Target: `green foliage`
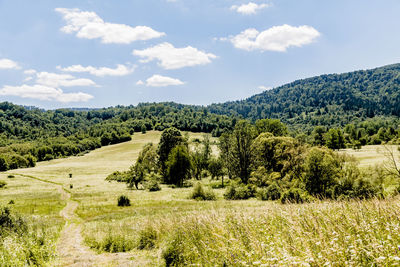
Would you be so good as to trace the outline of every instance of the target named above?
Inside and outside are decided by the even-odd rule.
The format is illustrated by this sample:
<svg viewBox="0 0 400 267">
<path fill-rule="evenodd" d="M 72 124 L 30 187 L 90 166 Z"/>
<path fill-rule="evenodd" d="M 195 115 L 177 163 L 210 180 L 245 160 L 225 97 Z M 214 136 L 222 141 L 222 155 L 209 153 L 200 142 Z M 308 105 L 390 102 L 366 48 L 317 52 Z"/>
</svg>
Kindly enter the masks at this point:
<svg viewBox="0 0 400 267">
<path fill-rule="evenodd" d="M 160 191 L 161 189 L 159 182 L 161 178 L 160 176 L 153 172 L 146 176 L 146 189 L 150 192 Z"/>
<path fill-rule="evenodd" d="M 139 238 L 137 248 L 141 250 L 146 249 L 153 249 L 155 246 L 157 238 L 157 234 L 156 230 L 152 227 L 151 226 L 147 226 L 147 227 L 139 232 Z"/>
<path fill-rule="evenodd" d="M 0 189 L 5 187 L 7 184 L 5 181 L 0 180 Z"/>
<path fill-rule="evenodd" d="M 217 157 L 211 157 L 208 164 L 208 171 L 210 172 L 212 180 L 221 177 L 222 177 L 223 180 L 224 171 L 223 166 L 223 162 L 221 158 L 220 157 L 216 158 Z"/>
<path fill-rule="evenodd" d="M 258 188 L 256 192 L 256 197 L 260 200 L 277 200 L 281 198 L 281 193 L 282 189 L 280 188 L 276 182 L 272 183 L 266 187 Z"/>
<path fill-rule="evenodd" d="M 288 131 L 286 125 L 282 123 L 279 119 L 263 119 L 255 121 L 255 125 L 258 135 L 262 133 L 267 133 L 265 132 L 271 133 L 275 136 L 284 136 L 288 134 Z"/>
<path fill-rule="evenodd" d="M 240 183 L 231 183 L 227 188 L 224 194 L 224 198 L 228 200 L 237 200 L 250 199 L 248 198 L 254 197 L 255 193 L 255 189 L 256 188 L 251 185 L 247 185 Z"/>
<path fill-rule="evenodd" d="M 291 188 L 283 192 L 283 193 L 280 199 L 281 202 L 285 204 L 292 203 L 302 203 L 307 202 L 311 200 L 311 198 L 307 192 L 299 188 Z"/>
<path fill-rule="evenodd" d="M 214 192 L 210 189 L 204 189 L 201 183 L 196 183 L 189 197 L 190 199 L 199 200 L 216 200 L 216 196 Z"/>
<path fill-rule="evenodd" d="M 357 71 L 348 73 L 324 75 L 295 81 L 290 83 L 243 100 L 210 105 L 208 109 L 211 113 L 239 116 L 253 121 L 265 118 L 279 119 L 284 123 L 295 129 L 302 129 L 311 132 L 313 127 L 319 125 L 331 128 L 340 127 L 349 123 L 358 123 L 368 119 L 386 117 L 392 119 L 392 125 L 398 124 L 400 112 L 400 100 L 398 96 L 400 64 L 395 64 L 374 69 Z"/>
<path fill-rule="evenodd" d="M 117 205 L 123 207 L 127 206 L 131 206 L 130 201 L 130 199 L 126 196 L 122 195 L 118 198 Z"/>
<path fill-rule="evenodd" d="M 305 160 L 305 168 L 304 181 L 305 187 L 308 192 L 313 195 L 325 197 L 332 197 L 328 189 L 333 186 L 340 177 L 340 173 L 341 167 L 343 163 L 338 156 L 328 149 L 315 147 L 310 150 Z"/>
<path fill-rule="evenodd" d="M 192 166 L 191 160 L 189 154 L 187 147 L 183 145 L 178 145 L 174 147 L 169 155 L 168 160 L 166 163 L 167 171 L 168 182 L 177 186 L 182 187 L 184 180 L 189 177 Z"/>
<path fill-rule="evenodd" d="M 179 145 L 186 144 L 186 143 L 180 131 L 175 128 L 169 128 L 165 130 L 164 130 L 161 136 L 157 152 L 159 157 L 159 161 L 160 171 L 164 178 L 168 179 L 167 170 L 167 162 L 169 158 L 169 156 L 174 147 L 178 146 Z"/>
<path fill-rule="evenodd" d="M 25 232 L 26 232 L 28 226 L 22 217 L 16 214 L 12 213 L 10 209 L 7 207 L 0 207 L 0 238 L 3 238 L 8 235 L 12 233 L 16 233 L 20 235 L 21 235 Z"/>
<path fill-rule="evenodd" d="M 111 174 L 107 176 L 105 180 L 109 181 L 126 182 L 127 182 L 128 178 L 126 172 L 125 172 L 116 171 Z"/>
</svg>

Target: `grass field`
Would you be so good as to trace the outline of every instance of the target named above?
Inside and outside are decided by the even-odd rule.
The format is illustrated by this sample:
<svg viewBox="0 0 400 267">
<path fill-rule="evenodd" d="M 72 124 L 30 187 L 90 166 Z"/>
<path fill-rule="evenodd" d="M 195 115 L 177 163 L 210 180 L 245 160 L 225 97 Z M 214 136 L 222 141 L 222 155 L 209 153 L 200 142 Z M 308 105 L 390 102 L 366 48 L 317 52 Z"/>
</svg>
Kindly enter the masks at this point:
<svg viewBox="0 0 400 267">
<path fill-rule="evenodd" d="M 338 266 L 349 265 L 355 266 L 375 264 L 379 266 L 400 265 L 400 207 L 398 199 L 342 202 L 327 201 L 300 205 L 284 205 L 272 202 L 264 202 L 253 199 L 242 201 L 227 201 L 222 199 L 223 189 L 215 190 L 218 201 L 202 202 L 187 199 L 192 188 L 170 188 L 163 185 L 161 191 L 149 192 L 142 190 L 128 190 L 125 184 L 105 181 L 106 176 L 116 170 L 124 171 L 133 163 L 144 144 L 149 142 L 158 143 L 161 132 L 149 132 L 145 134 L 135 134 L 131 141 L 98 149 L 83 156 L 40 162 L 35 168 L 15 170 L 0 174 L 0 179 L 8 182 L 7 188 L 1 190 L 0 204 L 5 205 L 11 200 L 15 200 L 14 209 L 32 218 L 40 218 L 53 227 L 56 236 L 61 229 L 63 221 L 59 214 L 66 203 L 58 186 L 24 176 L 6 177 L 11 173 L 27 175 L 57 183 L 70 190 L 72 199 L 78 202 L 76 213 L 82 220 L 82 232 L 85 243 L 100 252 L 130 250 L 129 257 L 131 266 L 161 266 L 165 264 L 163 258 L 170 259 L 182 265 L 219 266 L 225 264 L 229 266 L 276 265 L 309 265 L 313 266 L 332 265 Z M 377 146 L 370 146 L 357 151 L 348 150 L 342 151 L 356 156 L 363 167 L 383 161 L 385 157 L 376 152 Z M 116 205 L 117 199 L 122 193 L 130 198 L 132 206 L 123 208 Z M 153 246 L 146 249 L 137 248 L 144 240 Z M 191 134 L 190 138 L 201 138 L 202 134 Z M 203 182 L 208 185 L 209 180 Z"/>
</svg>

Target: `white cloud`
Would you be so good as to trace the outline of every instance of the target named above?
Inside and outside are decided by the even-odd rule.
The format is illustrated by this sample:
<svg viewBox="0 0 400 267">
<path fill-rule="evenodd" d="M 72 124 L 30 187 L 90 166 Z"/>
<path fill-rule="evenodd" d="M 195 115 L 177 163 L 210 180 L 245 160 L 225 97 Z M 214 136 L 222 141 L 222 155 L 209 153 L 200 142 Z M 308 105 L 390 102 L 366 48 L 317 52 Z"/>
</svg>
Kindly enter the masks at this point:
<svg viewBox="0 0 400 267">
<path fill-rule="evenodd" d="M 105 76 L 124 76 L 129 74 L 133 72 L 135 68 L 131 67 L 128 67 L 124 65 L 118 64 L 116 68 L 101 67 L 97 68 L 92 66 L 87 66 L 85 67 L 81 65 L 74 65 L 64 68 L 63 68 L 59 66 L 56 68 L 58 69 L 65 72 L 87 72 L 93 75 L 102 77 Z"/>
<path fill-rule="evenodd" d="M 29 75 L 31 75 L 36 74 L 36 70 L 32 69 L 27 69 L 29 70 L 25 70 L 24 73 L 24 74 Z"/>
<path fill-rule="evenodd" d="M 85 93 L 80 92 L 76 93 L 65 93 L 60 89 L 55 88 L 36 84 L 38 85 L 7 86 L 7 85 L 0 89 L 0 95 L 5 96 L 16 96 L 24 98 L 29 98 L 41 100 L 52 101 L 56 101 L 65 103 L 72 102 L 86 102 L 94 97 L 93 96 Z"/>
<path fill-rule="evenodd" d="M 0 59 L 0 69 L 19 69 L 21 68 L 17 62 L 16 64 L 16 62 L 9 59 L 7 59 L 3 58 L 5 59 Z"/>
<path fill-rule="evenodd" d="M 104 22 L 95 12 L 86 12 L 78 9 L 56 8 L 55 10 L 63 15 L 63 19 L 66 21 L 66 26 L 62 27 L 61 30 L 66 33 L 75 33 L 78 38 L 92 39 L 101 38 L 103 43 L 110 43 L 127 44 L 141 40 L 147 40 L 160 37 L 165 35 L 165 33 L 156 31 L 149 27 L 145 26 L 140 26 L 132 27 L 128 25 Z"/>
<path fill-rule="evenodd" d="M 95 82 L 89 79 L 81 78 L 76 78 L 73 76 L 69 74 L 60 74 L 44 72 L 40 72 L 36 74 L 37 76 L 36 82 L 41 85 L 42 85 L 54 88 L 63 87 L 84 86 L 97 86 Z"/>
<path fill-rule="evenodd" d="M 259 86 L 258 89 L 265 91 L 271 90 L 274 88 L 267 86 Z"/>
<path fill-rule="evenodd" d="M 165 42 L 158 45 L 142 50 L 133 50 L 132 54 L 144 58 L 141 62 L 145 63 L 154 60 L 159 60 L 159 65 L 165 69 L 177 69 L 185 67 L 199 65 L 203 65 L 211 63 L 211 59 L 217 58 L 214 54 L 204 52 L 197 49 L 193 47 L 189 46 L 182 48 L 176 48 L 170 43 Z"/>
<path fill-rule="evenodd" d="M 305 25 L 296 27 L 285 24 L 286 25 L 272 27 L 262 32 L 260 32 L 255 29 L 248 29 L 235 36 L 231 37 L 230 40 L 235 47 L 249 51 L 253 50 L 270 51 L 285 52 L 288 48 L 293 46 L 298 47 L 309 44 L 321 35 L 315 28 Z"/>
<path fill-rule="evenodd" d="M 153 76 L 147 79 L 146 82 L 146 86 L 151 87 L 163 87 L 173 85 L 182 85 L 185 83 L 177 79 L 159 75 L 153 75 Z"/>
<path fill-rule="evenodd" d="M 269 4 L 262 3 L 264 4 L 258 4 L 251 2 L 247 3 L 249 4 L 235 5 L 231 6 L 231 10 L 233 10 L 237 12 L 245 15 L 249 15 L 256 14 L 257 11 L 266 8 L 270 6 Z"/>
<path fill-rule="evenodd" d="M 144 85 L 144 82 L 141 80 L 140 80 L 136 82 L 136 85 Z"/>
</svg>

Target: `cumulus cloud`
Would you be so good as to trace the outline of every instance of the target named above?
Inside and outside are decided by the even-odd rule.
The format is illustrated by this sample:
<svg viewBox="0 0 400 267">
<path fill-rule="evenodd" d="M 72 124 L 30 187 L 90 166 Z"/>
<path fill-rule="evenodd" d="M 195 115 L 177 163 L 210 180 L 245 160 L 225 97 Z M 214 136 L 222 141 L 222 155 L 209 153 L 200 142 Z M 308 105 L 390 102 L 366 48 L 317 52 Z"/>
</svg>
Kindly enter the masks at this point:
<svg viewBox="0 0 400 267">
<path fill-rule="evenodd" d="M 61 74 L 45 72 L 40 72 L 36 74 L 37 76 L 36 83 L 46 86 L 54 88 L 64 87 L 83 86 L 96 86 L 95 82 L 89 79 L 81 78 L 76 78 L 73 76 L 69 74 Z"/>
<path fill-rule="evenodd" d="M 136 85 L 144 85 L 144 82 L 141 80 L 140 80 L 136 82 Z"/>
<path fill-rule="evenodd" d="M 163 87 L 173 85 L 182 85 L 185 83 L 177 79 L 159 75 L 153 75 L 153 76 L 147 79 L 146 82 L 146 86 L 151 87 Z"/>
<path fill-rule="evenodd" d="M 68 34 L 75 33 L 78 38 L 93 39 L 100 38 L 103 43 L 110 43 L 127 44 L 141 40 L 147 40 L 160 37 L 165 35 L 165 33 L 156 31 L 148 26 L 140 26 L 132 27 L 128 25 L 105 22 L 94 12 L 81 11 L 80 9 L 56 8 L 55 10 L 63 15 L 63 18 L 66 22 L 66 26 L 62 27 L 61 31 Z"/>
<path fill-rule="evenodd" d="M 92 66 L 87 66 L 85 67 L 81 65 L 74 65 L 64 68 L 63 68 L 59 66 L 56 68 L 58 69 L 65 72 L 86 72 L 96 76 L 102 77 L 107 76 L 124 76 L 129 74 L 133 72 L 134 68 L 132 67 L 128 67 L 124 65 L 118 64 L 116 68 L 101 67 L 97 68 Z"/>
<path fill-rule="evenodd" d="M 237 12 L 245 15 L 249 15 L 256 14 L 257 11 L 268 7 L 271 5 L 265 3 L 261 4 L 257 4 L 252 2 L 247 3 L 249 4 L 235 5 L 231 6 L 231 10 L 233 10 Z"/>
<path fill-rule="evenodd" d="M 21 67 L 20 68 L 19 64 L 12 60 L 3 58 L 4 59 L 0 59 L 0 69 L 20 69 Z"/>
<path fill-rule="evenodd" d="M 270 51 L 285 52 L 290 47 L 300 47 L 309 44 L 321 35 L 315 28 L 305 25 L 296 27 L 285 24 L 286 25 L 272 27 L 264 31 L 260 32 L 252 28 L 246 30 L 235 36 L 234 36 L 229 39 L 235 47 L 241 49 L 249 51 L 253 50 Z"/>
<path fill-rule="evenodd" d="M 182 48 L 176 48 L 170 43 L 165 42 L 158 45 L 142 50 L 133 50 L 132 54 L 144 58 L 141 62 L 144 63 L 149 62 L 154 60 L 158 60 L 161 67 L 165 69 L 178 69 L 180 68 L 198 65 L 203 65 L 211 63 L 211 59 L 217 58 L 214 54 L 208 53 L 201 51 L 196 48 L 189 46 Z"/>
<path fill-rule="evenodd" d="M 24 85 L 18 86 L 9 86 L 7 85 L 0 89 L 0 95 L 5 96 L 19 96 L 17 97 L 36 99 L 40 100 L 55 101 L 66 103 L 71 102 L 86 102 L 94 97 L 93 96 L 85 93 L 80 92 L 76 93 L 65 93 L 60 89 L 38 84 L 34 85 Z"/>
</svg>

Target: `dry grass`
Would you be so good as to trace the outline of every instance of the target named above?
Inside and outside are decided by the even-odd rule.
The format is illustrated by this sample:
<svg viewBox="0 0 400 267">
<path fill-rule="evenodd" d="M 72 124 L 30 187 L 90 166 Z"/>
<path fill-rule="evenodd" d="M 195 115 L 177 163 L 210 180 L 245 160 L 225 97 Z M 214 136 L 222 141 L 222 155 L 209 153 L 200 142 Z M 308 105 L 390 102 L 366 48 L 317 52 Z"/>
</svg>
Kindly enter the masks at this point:
<svg viewBox="0 0 400 267">
<path fill-rule="evenodd" d="M 187 199 L 192 188 L 183 188 L 175 189 L 163 186 L 161 191 L 149 192 L 142 190 L 128 190 L 125 184 L 105 181 L 106 176 L 116 170 L 124 171 L 133 163 L 142 147 L 149 142 L 157 143 L 161 133 L 152 131 L 145 134 L 135 134 L 130 142 L 105 147 L 91 152 L 83 156 L 42 162 L 35 168 L 18 170 L 13 172 L 38 177 L 62 184 L 66 188 L 73 183 L 72 197 L 80 203 L 76 213 L 85 221 L 83 233 L 87 243 L 101 250 L 106 242 L 133 247 L 132 258 L 138 265 L 151 266 L 164 264 L 161 254 L 171 248 L 176 248 L 182 264 L 196 264 L 208 266 L 227 264 L 235 266 L 256 265 L 308 265 L 317 266 L 326 265 L 400 265 L 399 236 L 400 219 L 398 199 L 381 201 L 327 202 L 299 205 L 284 205 L 251 199 L 244 201 L 227 201 L 222 199 L 223 189 L 215 190 L 218 201 L 200 202 Z M 57 217 L 65 202 L 61 200 L 59 193 L 54 186 L 19 176 L 9 180 L 5 174 L 0 174 L 0 180 L 7 180 L 7 188 L 1 191 L 0 203 L 5 204 L 13 198 L 17 210 L 25 214 Z M 384 157 L 377 152 L 377 146 L 367 146 L 359 151 L 347 150 L 340 152 L 351 154 L 358 158 L 364 167 L 383 161 Z M 157 232 L 155 248 L 147 250 L 136 249 L 141 233 L 149 226 Z M 117 207 L 117 199 L 122 193 L 130 198 L 132 207 Z M 189 139 L 202 137 L 201 133 L 191 134 Z M 72 180 L 68 176 L 69 172 L 73 174 Z"/>
<path fill-rule="evenodd" d="M 369 145 L 363 147 L 359 150 L 350 149 L 346 149 L 340 150 L 340 153 L 344 153 L 353 156 L 357 159 L 358 159 L 360 163 L 360 167 L 371 167 L 377 164 L 381 164 L 386 160 L 384 147 L 380 145 Z M 400 154 L 397 148 L 399 146 L 389 145 L 387 147 L 393 150 L 395 155 L 399 161 L 398 161 L 400 164 Z"/>
</svg>

